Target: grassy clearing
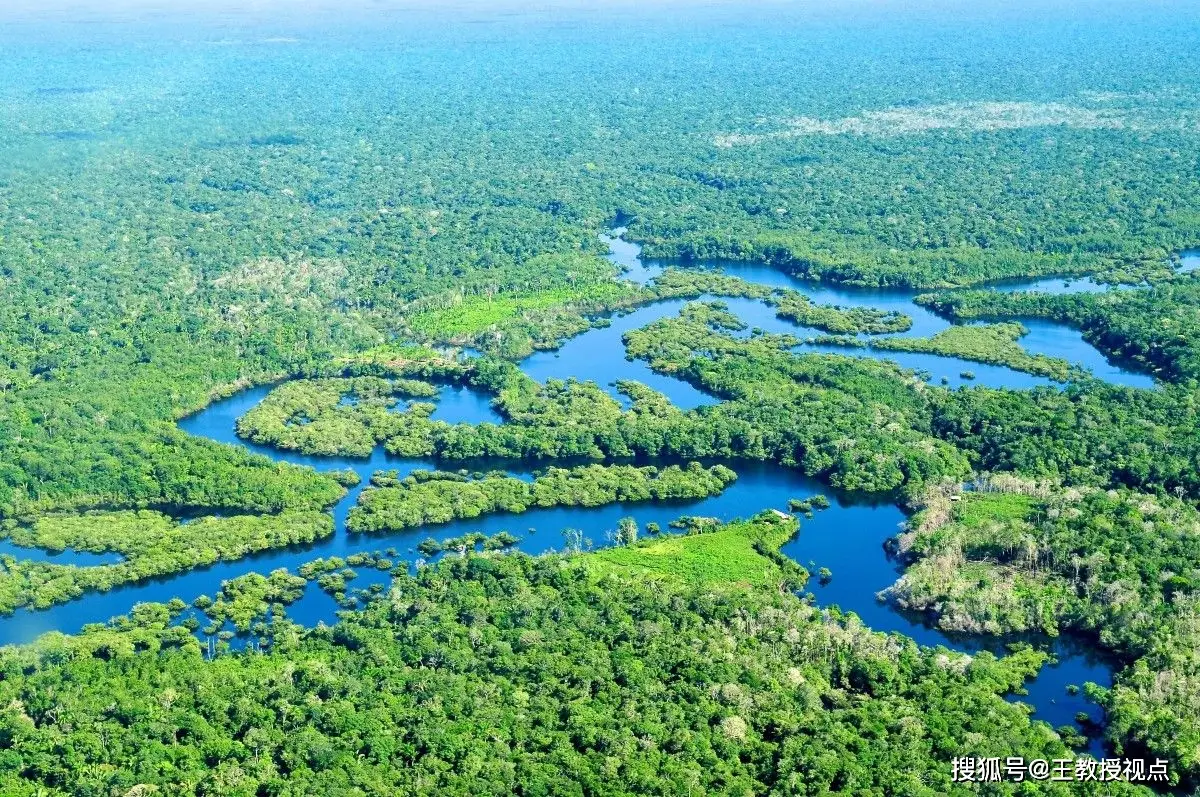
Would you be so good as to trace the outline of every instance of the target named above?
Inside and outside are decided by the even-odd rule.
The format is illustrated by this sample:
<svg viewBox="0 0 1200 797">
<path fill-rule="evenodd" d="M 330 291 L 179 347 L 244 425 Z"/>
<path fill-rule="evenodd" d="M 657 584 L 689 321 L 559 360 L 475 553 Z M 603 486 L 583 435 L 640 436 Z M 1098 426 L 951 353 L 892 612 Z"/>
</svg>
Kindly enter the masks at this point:
<svg viewBox="0 0 1200 797">
<path fill-rule="evenodd" d="M 474 295 L 455 298 L 450 306 L 424 311 L 409 318 L 409 326 L 416 333 L 442 340 L 478 334 L 522 317 L 527 313 L 580 303 L 593 305 L 623 298 L 631 292 L 631 288 L 623 283 L 611 282 L 588 285 L 580 289 L 556 289 L 525 294 L 486 296 Z"/>
<path fill-rule="evenodd" d="M 627 546 L 602 550 L 588 555 L 584 561 L 597 578 L 612 574 L 628 575 L 695 586 L 712 587 L 736 586 L 750 588 L 773 588 L 797 573 L 784 568 L 786 561 L 769 556 L 794 535 L 797 529 L 796 521 L 761 516 L 753 520 L 734 522 L 704 533 L 666 536 Z"/>
<path fill-rule="evenodd" d="M 1027 519 L 1032 512 L 1036 501 L 1033 496 L 1017 493 L 967 493 L 955 508 L 954 521 L 966 527 L 977 527 L 990 522 L 1022 521 Z"/>
</svg>

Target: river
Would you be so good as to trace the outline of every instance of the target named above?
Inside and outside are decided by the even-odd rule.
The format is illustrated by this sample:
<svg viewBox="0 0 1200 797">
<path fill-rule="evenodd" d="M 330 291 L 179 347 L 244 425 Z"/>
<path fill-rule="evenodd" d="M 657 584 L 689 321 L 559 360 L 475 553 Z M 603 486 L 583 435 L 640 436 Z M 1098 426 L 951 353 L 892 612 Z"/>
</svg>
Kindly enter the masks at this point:
<svg viewBox="0 0 1200 797">
<path fill-rule="evenodd" d="M 827 584 L 809 583 L 820 604 L 855 612 L 871 629 L 906 634 L 920 643 L 970 653 L 986 648 L 1003 653 L 1003 640 L 948 635 L 875 599 L 875 594 L 895 580 L 900 570 L 885 554 L 883 544 L 906 518 L 896 505 L 840 494 L 792 470 L 770 464 L 732 463 L 740 478 L 721 495 L 697 501 L 577 508 L 534 509 L 518 516 L 495 515 L 384 535 L 352 535 L 345 530 L 346 515 L 376 470 L 393 468 L 403 474 L 418 468 L 435 468 L 434 462 L 393 457 L 378 447 L 369 458 L 306 456 L 248 443 L 235 436 L 235 420 L 268 395 L 270 386 L 258 386 L 216 402 L 178 424 L 188 433 L 255 451 L 270 458 L 323 471 L 351 469 L 363 480 L 332 508 L 335 535 L 309 545 L 273 550 L 177 575 L 119 588 L 40 611 L 21 611 L 0 621 L 0 644 L 28 642 L 48 630 L 76 633 L 85 625 L 128 612 L 135 603 L 213 595 L 226 578 L 285 567 L 292 570 L 317 558 L 394 549 L 393 557 L 414 561 L 416 544 L 427 537 L 443 540 L 472 530 L 492 534 L 505 529 L 522 539 L 517 548 L 532 555 L 562 547 L 563 528 L 578 528 L 600 546 L 622 517 L 633 516 L 643 528 L 652 521 L 663 527 L 683 513 L 730 520 L 768 508 L 786 509 L 788 500 L 824 493 L 832 499 L 832 507 L 802 521 L 800 534 L 782 549 L 803 565 L 829 568 L 834 575 Z M 624 359 L 623 332 L 675 314 L 685 301 L 669 300 L 638 308 L 570 340 L 555 352 L 538 352 L 521 362 L 523 371 L 537 380 L 572 377 L 593 379 L 624 401 L 610 384 L 618 379 L 636 379 L 659 391 L 687 410 L 716 400 L 682 381 L 653 372 L 643 362 Z M 1077 712 L 1085 712 L 1099 723 L 1102 713 L 1066 687 L 1088 681 L 1110 685 L 1113 664 L 1075 639 L 1037 640 L 1059 658 L 1028 684 L 1028 695 L 1019 698 L 1035 708 L 1035 717 L 1056 726 L 1073 723 Z M 849 289 L 801 282 L 771 268 L 742 263 L 707 264 L 756 283 L 801 290 L 816 302 L 897 310 L 914 318 L 910 336 L 929 336 L 948 326 L 948 321 L 912 303 L 914 291 Z M 836 349 L 836 353 L 891 359 L 954 387 L 969 384 L 1022 389 L 1054 382 L 1002 367 L 931 355 Z M 1154 387 L 1152 378 L 1114 366 L 1075 331 L 1057 324 L 1035 322 L 1021 343 L 1029 350 L 1069 359 L 1108 381 L 1143 388 Z M 502 422 L 487 397 L 465 388 L 443 387 L 433 417 L 451 422 Z M 777 318 L 772 308 L 754 300 L 725 299 L 731 310 L 752 328 L 791 333 L 802 339 L 818 333 Z M 306 625 L 337 621 L 335 602 L 311 581 L 303 597 L 287 609 L 289 617 Z M 627 278 L 644 283 L 661 271 L 663 264 L 641 261 L 637 245 L 609 237 L 613 261 L 621 265 Z M 0 554 L 85 565 L 113 559 L 67 551 L 52 556 L 0 541 Z M 363 567 L 350 586 L 357 589 L 387 582 L 388 574 Z M 1041 280 L 1024 287 L 1055 286 L 1055 290 L 1096 290 L 1090 281 Z M 968 382 L 959 375 L 969 369 L 977 378 Z M 803 343 L 798 352 L 822 349 Z M 508 471 L 526 479 L 533 473 L 512 470 Z"/>
</svg>

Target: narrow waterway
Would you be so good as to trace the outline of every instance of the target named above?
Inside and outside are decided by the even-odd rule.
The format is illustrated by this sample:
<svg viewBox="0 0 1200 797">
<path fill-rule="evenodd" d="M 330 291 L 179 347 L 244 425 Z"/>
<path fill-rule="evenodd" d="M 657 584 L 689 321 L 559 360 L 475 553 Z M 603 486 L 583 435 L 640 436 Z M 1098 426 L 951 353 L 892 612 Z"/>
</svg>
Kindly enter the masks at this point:
<svg viewBox="0 0 1200 797">
<path fill-rule="evenodd" d="M 912 327 L 905 332 L 878 336 L 859 336 L 865 340 L 889 337 L 927 338 L 952 326 L 949 321 L 912 301 L 917 295 L 929 292 L 905 288 L 875 289 L 807 282 L 768 265 L 738 261 L 708 261 L 691 264 L 640 261 L 640 247 L 621 238 L 605 237 L 612 251 L 610 258 L 624 269 L 626 278 L 645 284 L 661 273 L 667 266 L 715 269 L 729 275 L 769 287 L 795 289 L 817 303 L 849 308 L 876 309 L 904 314 L 912 318 Z M 1014 370 L 953 357 L 919 353 L 852 349 L 805 344 L 797 352 L 823 352 L 890 360 L 906 368 L 929 374 L 929 382 L 952 386 L 973 385 L 1017 389 L 1054 384 L 1050 380 Z M 1038 318 L 1021 321 L 1028 331 L 1019 341 L 1027 352 L 1059 358 L 1085 369 L 1104 381 L 1139 388 L 1154 388 L 1154 378 L 1112 362 L 1085 340 L 1079 330 Z M 803 339 L 821 334 L 820 330 L 797 326 L 775 317 L 773 309 L 762 303 L 747 300 L 723 299 L 750 326 L 769 332 L 794 334 Z M 1039 291 L 1057 294 L 1100 292 L 1109 289 L 1086 278 L 1045 278 L 1025 281 L 1009 281 L 994 288 L 1006 292 Z M 663 304 L 641 309 L 637 323 L 622 326 L 622 330 L 650 323 L 645 319 L 678 312 L 675 306 L 666 313 L 651 313 Z M 1200 253 L 1186 252 L 1182 257 L 1181 273 L 1200 266 Z M 582 349 L 584 336 L 568 343 Z M 974 372 L 975 379 L 961 378 L 963 371 Z"/>
<path fill-rule="evenodd" d="M 297 567 L 316 558 L 385 551 L 393 558 L 415 561 L 417 544 L 428 536 L 440 541 L 476 530 L 490 535 L 505 530 L 521 538 L 517 548 L 532 555 L 563 547 L 562 529 L 579 528 L 595 545 L 605 545 L 621 517 L 633 516 L 642 528 L 653 521 L 664 528 L 682 513 L 732 520 L 767 508 L 786 509 L 788 500 L 826 493 L 833 507 L 802 521 L 800 534 L 782 550 L 803 565 L 830 568 L 834 577 L 826 584 L 810 583 L 819 603 L 854 612 L 875 630 L 903 633 L 926 645 L 943 645 L 969 654 L 986 648 L 1003 653 L 1004 641 L 986 638 L 949 636 L 876 600 L 875 594 L 895 581 L 899 569 L 885 554 L 883 545 L 905 519 L 897 506 L 838 494 L 794 471 L 769 464 L 731 462 L 740 478 L 722 494 L 704 500 L 588 508 L 535 509 L 520 515 L 494 515 L 380 536 L 349 534 L 345 527 L 346 516 L 375 471 L 391 468 L 403 474 L 436 465 L 430 461 L 392 457 L 379 447 L 367 458 L 305 456 L 245 442 L 235 435 L 235 421 L 265 397 L 271 388 L 262 385 L 217 402 L 179 423 L 184 431 L 222 443 L 239 446 L 273 459 L 323 471 L 353 469 L 363 480 L 332 508 L 336 533 L 313 544 L 271 551 L 157 580 L 126 586 L 40 611 L 22 611 L 0 621 L 0 643 L 24 643 L 51 629 L 68 633 L 128 612 L 135 603 L 215 594 L 223 580 L 249 573 Z M 608 388 L 618 379 L 635 379 L 655 388 L 685 410 L 717 400 L 679 380 L 652 372 L 643 362 L 625 360 L 622 334 L 678 312 L 686 301 L 670 300 L 639 308 L 572 339 L 555 352 L 538 352 L 521 363 L 522 370 L 535 379 L 591 379 Z M 1057 726 L 1073 723 L 1078 711 L 1100 721 L 1100 712 L 1066 687 L 1084 682 L 1111 683 L 1111 664 L 1076 641 L 1032 640 L 1049 648 L 1060 660 L 1028 685 L 1028 696 L 1020 698 L 1036 708 L 1035 716 Z M 796 288 L 820 303 L 898 310 L 914 318 L 910 336 L 928 336 L 948 327 L 947 321 L 911 303 L 914 292 L 854 290 L 802 283 L 774 269 L 742 263 L 705 264 L 767 286 Z M 931 355 L 833 349 L 837 354 L 885 358 L 927 373 L 931 381 L 1021 389 L 1053 382 L 1009 369 Z M 1153 387 L 1153 380 L 1109 363 L 1074 331 L 1058 325 L 1036 322 L 1022 342 L 1028 349 L 1077 362 L 1105 380 L 1138 387 Z M 465 388 L 443 387 L 433 418 L 464 423 L 503 422 L 486 396 Z M 772 307 L 749 299 L 724 299 L 730 309 L 752 328 L 795 335 L 802 340 L 818 333 L 777 318 Z M 289 617 L 307 625 L 335 621 L 337 605 L 311 582 L 303 598 L 288 608 Z M 628 277 L 644 282 L 661 272 L 662 264 L 641 262 L 637 246 L 614 237 L 612 259 L 624 267 Z M 0 540 L 0 554 L 82 565 L 96 564 L 117 559 L 68 551 L 56 554 L 20 548 Z M 360 567 L 353 590 L 387 582 L 387 573 Z M 523 479 L 533 476 L 504 463 L 505 470 Z M 1074 280 L 1077 290 L 1093 290 L 1086 280 Z M 488 468 L 501 463 L 472 463 L 471 468 Z M 976 379 L 964 381 L 959 373 L 970 370 Z M 821 350 L 805 343 L 797 351 Z"/>
</svg>

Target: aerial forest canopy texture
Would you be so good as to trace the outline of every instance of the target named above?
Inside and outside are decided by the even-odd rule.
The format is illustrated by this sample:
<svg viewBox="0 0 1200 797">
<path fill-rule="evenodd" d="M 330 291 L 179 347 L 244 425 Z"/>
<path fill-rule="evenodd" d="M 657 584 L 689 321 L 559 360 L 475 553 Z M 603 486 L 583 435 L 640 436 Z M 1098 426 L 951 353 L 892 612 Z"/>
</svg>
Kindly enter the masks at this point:
<svg viewBox="0 0 1200 797">
<path fill-rule="evenodd" d="M 0 793 L 17 795 L 734 794 L 1188 794 L 1200 787 L 1200 308 L 1200 9 L 1190 3 L 709 4 L 507 5 L 220 3 L 206 10 L 98 2 L 0 8 Z"/>
</svg>

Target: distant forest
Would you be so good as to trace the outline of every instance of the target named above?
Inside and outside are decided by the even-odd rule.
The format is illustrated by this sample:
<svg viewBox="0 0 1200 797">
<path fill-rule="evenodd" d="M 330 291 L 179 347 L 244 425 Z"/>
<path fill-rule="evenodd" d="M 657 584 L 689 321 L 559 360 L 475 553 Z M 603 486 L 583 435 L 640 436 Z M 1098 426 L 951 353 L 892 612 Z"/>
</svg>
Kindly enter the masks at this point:
<svg viewBox="0 0 1200 797">
<path fill-rule="evenodd" d="M 1195 7 L 1112 2 L 1087 7 L 807 10 L 788 6 L 372 12 L 286 17 L 59 16 L 0 29 L 0 533 L 0 614 L 8 615 L 333 535 L 331 510 L 358 476 L 297 466 L 182 432 L 178 420 L 248 386 L 281 383 L 236 425 L 241 438 L 284 451 L 365 458 L 376 448 L 437 463 L 418 477 L 377 473 L 349 512 L 348 530 L 366 535 L 507 511 L 715 496 L 736 482 L 739 463 L 777 462 L 843 493 L 900 504 L 913 515 L 891 545 L 904 575 L 882 597 L 947 629 L 975 634 L 1074 633 L 1118 660 L 1114 685 L 1089 687 L 1113 755 L 1169 759 L 1175 787 L 1200 785 L 1200 519 L 1200 277 L 1177 271 L 1181 253 L 1200 246 L 1200 14 Z M 0 650 L 0 792 L 17 795 L 584 794 L 1150 794 L 1141 785 L 1052 782 L 971 786 L 949 780 L 954 756 L 1073 759 L 1087 743 L 1073 727 L 1051 728 L 1008 699 L 1047 659 L 1032 645 L 969 657 L 878 632 L 807 595 L 813 573 L 778 550 L 819 506 L 806 504 L 787 520 L 748 505 L 741 522 L 682 521 L 674 530 L 621 525 L 603 551 L 577 544 L 537 558 L 514 550 L 515 535 L 433 542 L 419 566 L 397 553 L 215 583 L 200 606 L 252 642 L 205 646 L 181 620 L 186 604 L 141 604 L 115 623 Z M 894 313 L 837 307 L 685 267 L 707 260 L 751 261 L 824 284 L 920 290 L 919 304 L 964 324 L 948 336 L 885 345 L 1012 367 L 1059 381 L 1030 391 L 940 387 L 884 361 L 853 356 L 864 335 L 905 331 L 910 320 Z M 631 308 L 675 298 L 680 312 L 624 335 L 627 356 L 712 395 L 714 405 L 685 411 L 642 384 L 580 381 L 536 383 L 516 363 Z M 1156 389 L 1116 387 L 1020 349 L 1020 321 L 1060 321 L 1114 360 L 1157 377 Z M 749 329 L 712 295 L 763 300 L 782 318 L 840 340 L 845 354 L 803 354 L 798 339 Z M 623 279 L 600 235 L 614 227 L 674 268 L 647 286 Z M 485 393 L 503 424 L 435 421 L 431 403 L 446 384 Z M 339 623 L 306 629 L 285 617 L 310 580 L 345 602 Z M 997 280 L 1089 275 L 1111 291 L 1065 295 L 985 290 Z M 19 547 L 112 557 L 93 567 L 21 558 Z M 355 567 L 389 573 L 388 586 L 346 602 Z M 544 468 L 534 479 L 465 470 L 482 458 Z"/>
</svg>

